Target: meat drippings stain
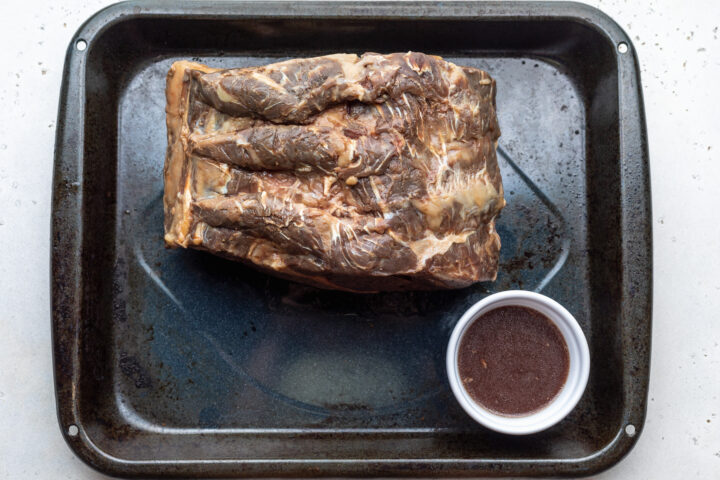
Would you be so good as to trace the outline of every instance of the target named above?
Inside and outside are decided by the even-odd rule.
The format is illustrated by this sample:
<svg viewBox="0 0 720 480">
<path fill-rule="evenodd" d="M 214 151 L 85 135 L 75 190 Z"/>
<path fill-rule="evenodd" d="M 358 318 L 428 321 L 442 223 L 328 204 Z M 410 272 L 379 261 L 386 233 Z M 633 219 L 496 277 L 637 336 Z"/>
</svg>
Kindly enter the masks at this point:
<svg viewBox="0 0 720 480">
<path fill-rule="evenodd" d="M 490 411 L 506 416 L 519 416 L 534 413 L 550 403 L 562 389 L 567 379 L 569 368 L 569 356 L 567 344 L 558 328 L 543 314 L 530 308 L 517 306 L 503 306 L 490 311 L 477 318 L 467 329 L 460 343 L 458 358 L 458 369 L 463 386 L 473 400 Z"/>
</svg>

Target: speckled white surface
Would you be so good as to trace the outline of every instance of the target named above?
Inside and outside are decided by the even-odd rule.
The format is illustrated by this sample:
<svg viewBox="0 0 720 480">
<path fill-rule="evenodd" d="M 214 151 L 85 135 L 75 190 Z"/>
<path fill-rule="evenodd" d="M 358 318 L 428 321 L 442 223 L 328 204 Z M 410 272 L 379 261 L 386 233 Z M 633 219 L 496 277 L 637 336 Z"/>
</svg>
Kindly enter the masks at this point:
<svg viewBox="0 0 720 480">
<path fill-rule="evenodd" d="M 597 1 L 587 2 L 604 10 L 630 33 L 640 56 L 648 124 L 652 177 L 655 277 L 653 352 L 648 420 L 636 448 L 617 466 L 595 478 L 604 479 L 632 479 L 720 478 L 720 255 L 720 96 L 716 87 L 720 74 L 720 2 L 714 0 Z M 65 50 L 73 33 L 88 16 L 111 2 L 102 0 L 26 1 L 0 1 L 0 64 L 5 65 L 0 80 L 0 280 L 0 479 L 81 479 L 106 478 L 80 463 L 63 442 L 56 422 L 50 350 L 49 259 L 51 183 L 56 112 Z"/>
</svg>

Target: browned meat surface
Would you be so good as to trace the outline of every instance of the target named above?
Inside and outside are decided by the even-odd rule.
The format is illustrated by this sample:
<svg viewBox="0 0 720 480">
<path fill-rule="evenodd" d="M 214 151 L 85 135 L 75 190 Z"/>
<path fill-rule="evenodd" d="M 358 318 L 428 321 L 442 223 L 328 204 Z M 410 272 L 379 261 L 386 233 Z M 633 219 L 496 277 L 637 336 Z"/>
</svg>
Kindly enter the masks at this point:
<svg viewBox="0 0 720 480">
<path fill-rule="evenodd" d="M 168 149 L 165 167 L 165 240 L 168 245 L 202 249 L 301 282 L 322 287 L 362 292 L 459 287 L 496 278 L 500 243 L 493 221 L 505 203 L 495 151 L 499 132 L 495 109 L 495 82 L 484 71 L 456 66 L 438 57 L 415 53 L 383 55 L 368 53 L 360 57 L 345 54 L 287 61 L 256 68 L 220 70 L 185 61 L 173 63 L 167 78 Z"/>
</svg>

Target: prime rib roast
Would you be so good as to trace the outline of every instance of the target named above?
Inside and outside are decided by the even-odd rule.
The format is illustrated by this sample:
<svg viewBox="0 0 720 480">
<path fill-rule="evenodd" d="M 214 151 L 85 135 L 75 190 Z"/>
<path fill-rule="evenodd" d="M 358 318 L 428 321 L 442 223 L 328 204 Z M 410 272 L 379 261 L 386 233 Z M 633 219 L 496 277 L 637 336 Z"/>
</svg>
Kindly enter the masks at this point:
<svg viewBox="0 0 720 480">
<path fill-rule="evenodd" d="M 164 174 L 165 241 L 169 247 L 192 247 L 245 263 L 278 276 L 324 288 L 361 292 L 416 289 L 457 288 L 496 278 L 500 243 L 493 221 L 505 204 L 496 153 L 499 131 L 495 106 L 495 81 L 484 71 L 450 64 L 439 57 L 412 52 L 383 55 L 368 52 L 361 56 L 346 54 L 291 60 L 260 67 L 222 70 L 186 61 L 174 62 L 166 78 L 168 146 Z"/>
</svg>

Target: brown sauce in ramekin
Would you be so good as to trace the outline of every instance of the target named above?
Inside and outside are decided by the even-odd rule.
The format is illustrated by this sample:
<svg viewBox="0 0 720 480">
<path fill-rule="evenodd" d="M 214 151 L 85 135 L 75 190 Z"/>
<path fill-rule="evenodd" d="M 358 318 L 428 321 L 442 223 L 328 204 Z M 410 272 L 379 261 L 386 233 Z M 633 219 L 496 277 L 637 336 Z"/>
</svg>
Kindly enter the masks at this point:
<svg viewBox="0 0 720 480">
<path fill-rule="evenodd" d="M 530 308 L 518 306 L 504 306 L 484 313 L 467 328 L 459 345 L 458 370 L 462 384 L 472 399 L 485 408 L 498 414 L 513 416 L 527 415 L 539 410 L 551 402 L 561 390 L 567 379 L 570 361 L 567 344 L 558 328 L 543 314 Z"/>
</svg>

